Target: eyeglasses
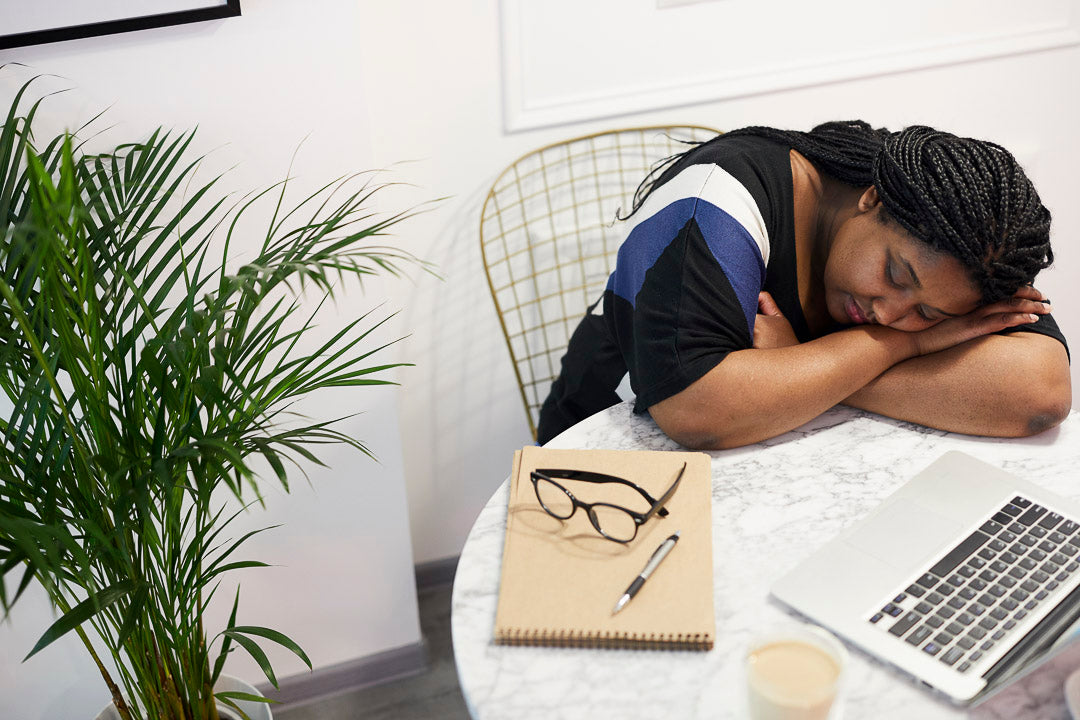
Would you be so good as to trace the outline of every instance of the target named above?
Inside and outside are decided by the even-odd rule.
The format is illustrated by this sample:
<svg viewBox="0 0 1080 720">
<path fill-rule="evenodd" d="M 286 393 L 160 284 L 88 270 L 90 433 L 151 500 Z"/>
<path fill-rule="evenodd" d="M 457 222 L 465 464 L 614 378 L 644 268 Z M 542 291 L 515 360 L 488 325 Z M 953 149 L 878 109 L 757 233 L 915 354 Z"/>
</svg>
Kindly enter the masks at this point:
<svg viewBox="0 0 1080 720">
<path fill-rule="evenodd" d="M 669 514 L 663 506 L 673 495 L 679 484 L 686 467 L 685 462 L 678 472 L 672 484 L 659 499 L 655 499 L 646 491 L 635 483 L 615 476 L 588 471 L 560 469 L 538 469 L 531 472 L 530 476 L 537 499 L 548 514 L 560 520 L 568 520 L 579 507 L 586 511 L 593 527 L 605 538 L 620 543 L 629 543 L 635 538 L 639 527 L 655 514 L 663 517 Z M 566 488 L 553 478 L 599 483 L 618 483 L 632 488 L 642 495 L 650 504 L 649 511 L 641 513 L 619 505 L 608 503 L 586 503 L 579 500 Z"/>
</svg>

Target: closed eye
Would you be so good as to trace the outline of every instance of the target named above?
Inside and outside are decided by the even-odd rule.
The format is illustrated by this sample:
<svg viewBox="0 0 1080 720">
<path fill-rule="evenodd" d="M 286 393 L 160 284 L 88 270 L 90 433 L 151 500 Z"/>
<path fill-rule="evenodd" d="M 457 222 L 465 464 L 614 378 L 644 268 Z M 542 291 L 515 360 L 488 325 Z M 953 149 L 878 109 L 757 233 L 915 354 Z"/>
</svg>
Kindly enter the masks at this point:
<svg viewBox="0 0 1080 720">
<path fill-rule="evenodd" d="M 886 258 L 885 274 L 887 281 L 893 286 L 901 289 L 904 287 L 897 279 L 895 268 L 895 266 L 890 256 Z"/>
</svg>

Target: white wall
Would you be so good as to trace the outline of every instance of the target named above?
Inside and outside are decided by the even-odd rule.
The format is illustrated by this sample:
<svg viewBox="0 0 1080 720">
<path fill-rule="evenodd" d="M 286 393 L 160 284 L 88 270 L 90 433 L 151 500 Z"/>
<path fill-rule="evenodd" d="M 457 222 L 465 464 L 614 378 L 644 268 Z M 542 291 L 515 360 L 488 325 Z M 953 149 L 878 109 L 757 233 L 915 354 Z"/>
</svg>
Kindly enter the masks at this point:
<svg viewBox="0 0 1080 720">
<path fill-rule="evenodd" d="M 76 89 L 47 101 L 41 119 L 47 123 L 82 121 L 110 105 L 106 123 L 118 124 L 109 137 L 141 138 L 158 123 L 184 130 L 199 125 L 197 149 L 211 152 L 203 175 L 236 165 L 223 181 L 225 190 L 246 192 L 284 178 L 295 149 L 304 142 L 293 169 L 298 193 L 342 175 L 376 166 L 362 56 L 357 49 L 373 31 L 360 4 L 347 0 L 245 0 L 241 18 L 0 52 L 0 65 L 14 59 L 67 80 L 46 80 L 42 87 L 70 86 Z M 238 558 L 260 559 L 276 566 L 237 573 L 242 582 L 241 622 L 271 626 L 289 634 L 305 648 L 317 668 L 420 642 L 397 404 L 397 388 L 362 389 L 324 394 L 300 410 L 324 418 L 362 412 L 341 428 L 366 442 L 380 460 L 378 464 L 347 448 L 322 453 L 331 469 L 311 469 L 311 487 L 295 474 L 289 497 L 267 482 L 267 511 L 254 510 L 237 523 L 234 538 L 251 528 L 284 522 L 284 527 L 254 538 Z M 85 653 L 72 636 L 20 666 L 20 661 L 52 620 L 45 599 L 38 592 L 19 602 L 10 622 L 0 627 L 0 716 L 14 720 L 85 720 L 107 703 L 107 691 Z M 338 301 L 340 321 L 386 301 L 387 313 L 400 307 L 387 299 L 392 281 L 372 283 Z M 0 72 L 0 98 L 5 109 L 16 88 L 32 71 L 9 68 Z M 267 644 L 279 678 L 308 671 L 296 658 Z M 256 682 L 264 680 L 256 664 L 240 653 L 231 656 L 228 671 Z M 224 626 L 233 590 L 223 586 L 209 625 Z M 406 225 L 391 242 L 416 250 L 416 238 Z M 386 199 L 401 208 L 426 195 L 409 191 Z M 383 334 L 386 338 L 410 331 L 399 318 Z M 396 376 L 407 386 L 412 379 L 408 368 Z M 389 177 L 411 180 L 405 167 Z M 324 333 L 335 325 L 327 316 Z"/>
</svg>

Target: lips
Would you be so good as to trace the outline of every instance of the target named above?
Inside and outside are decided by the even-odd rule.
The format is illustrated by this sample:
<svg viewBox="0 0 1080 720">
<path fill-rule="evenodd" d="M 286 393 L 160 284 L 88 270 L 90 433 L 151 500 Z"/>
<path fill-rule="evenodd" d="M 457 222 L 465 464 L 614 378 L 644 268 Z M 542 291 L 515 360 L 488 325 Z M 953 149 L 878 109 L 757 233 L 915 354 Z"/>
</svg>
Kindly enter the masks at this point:
<svg viewBox="0 0 1080 720">
<path fill-rule="evenodd" d="M 869 322 L 868 318 L 863 312 L 860 307 L 855 301 L 854 298 L 849 296 L 845 305 L 845 311 L 853 324 L 865 324 Z"/>
</svg>

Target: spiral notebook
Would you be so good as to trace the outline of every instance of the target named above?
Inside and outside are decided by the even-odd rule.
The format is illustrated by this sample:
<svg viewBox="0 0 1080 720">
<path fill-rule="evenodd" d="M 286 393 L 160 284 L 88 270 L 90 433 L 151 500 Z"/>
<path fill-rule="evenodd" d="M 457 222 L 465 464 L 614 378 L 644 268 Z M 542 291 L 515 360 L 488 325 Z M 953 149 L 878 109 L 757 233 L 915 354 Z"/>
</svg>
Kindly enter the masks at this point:
<svg viewBox="0 0 1080 720">
<path fill-rule="evenodd" d="M 514 455 L 494 640 L 497 644 L 621 648 L 709 650 L 714 644 L 713 582 L 710 457 L 703 453 L 650 451 L 563 450 L 527 447 Z M 668 517 L 655 516 L 639 527 L 636 538 L 626 546 L 600 537 L 580 508 L 566 521 L 548 516 L 537 500 L 529 472 L 538 468 L 565 468 L 600 472 L 630 480 L 658 498 L 671 485 L 684 461 L 687 467 L 675 493 L 667 503 Z M 581 502 L 614 502 L 644 512 L 650 507 L 640 494 L 620 484 L 561 481 Z M 617 616 L 611 613 L 617 600 L 663 540 L 680 530 L 680 541 L 629 604 Z"/>
</svg>

